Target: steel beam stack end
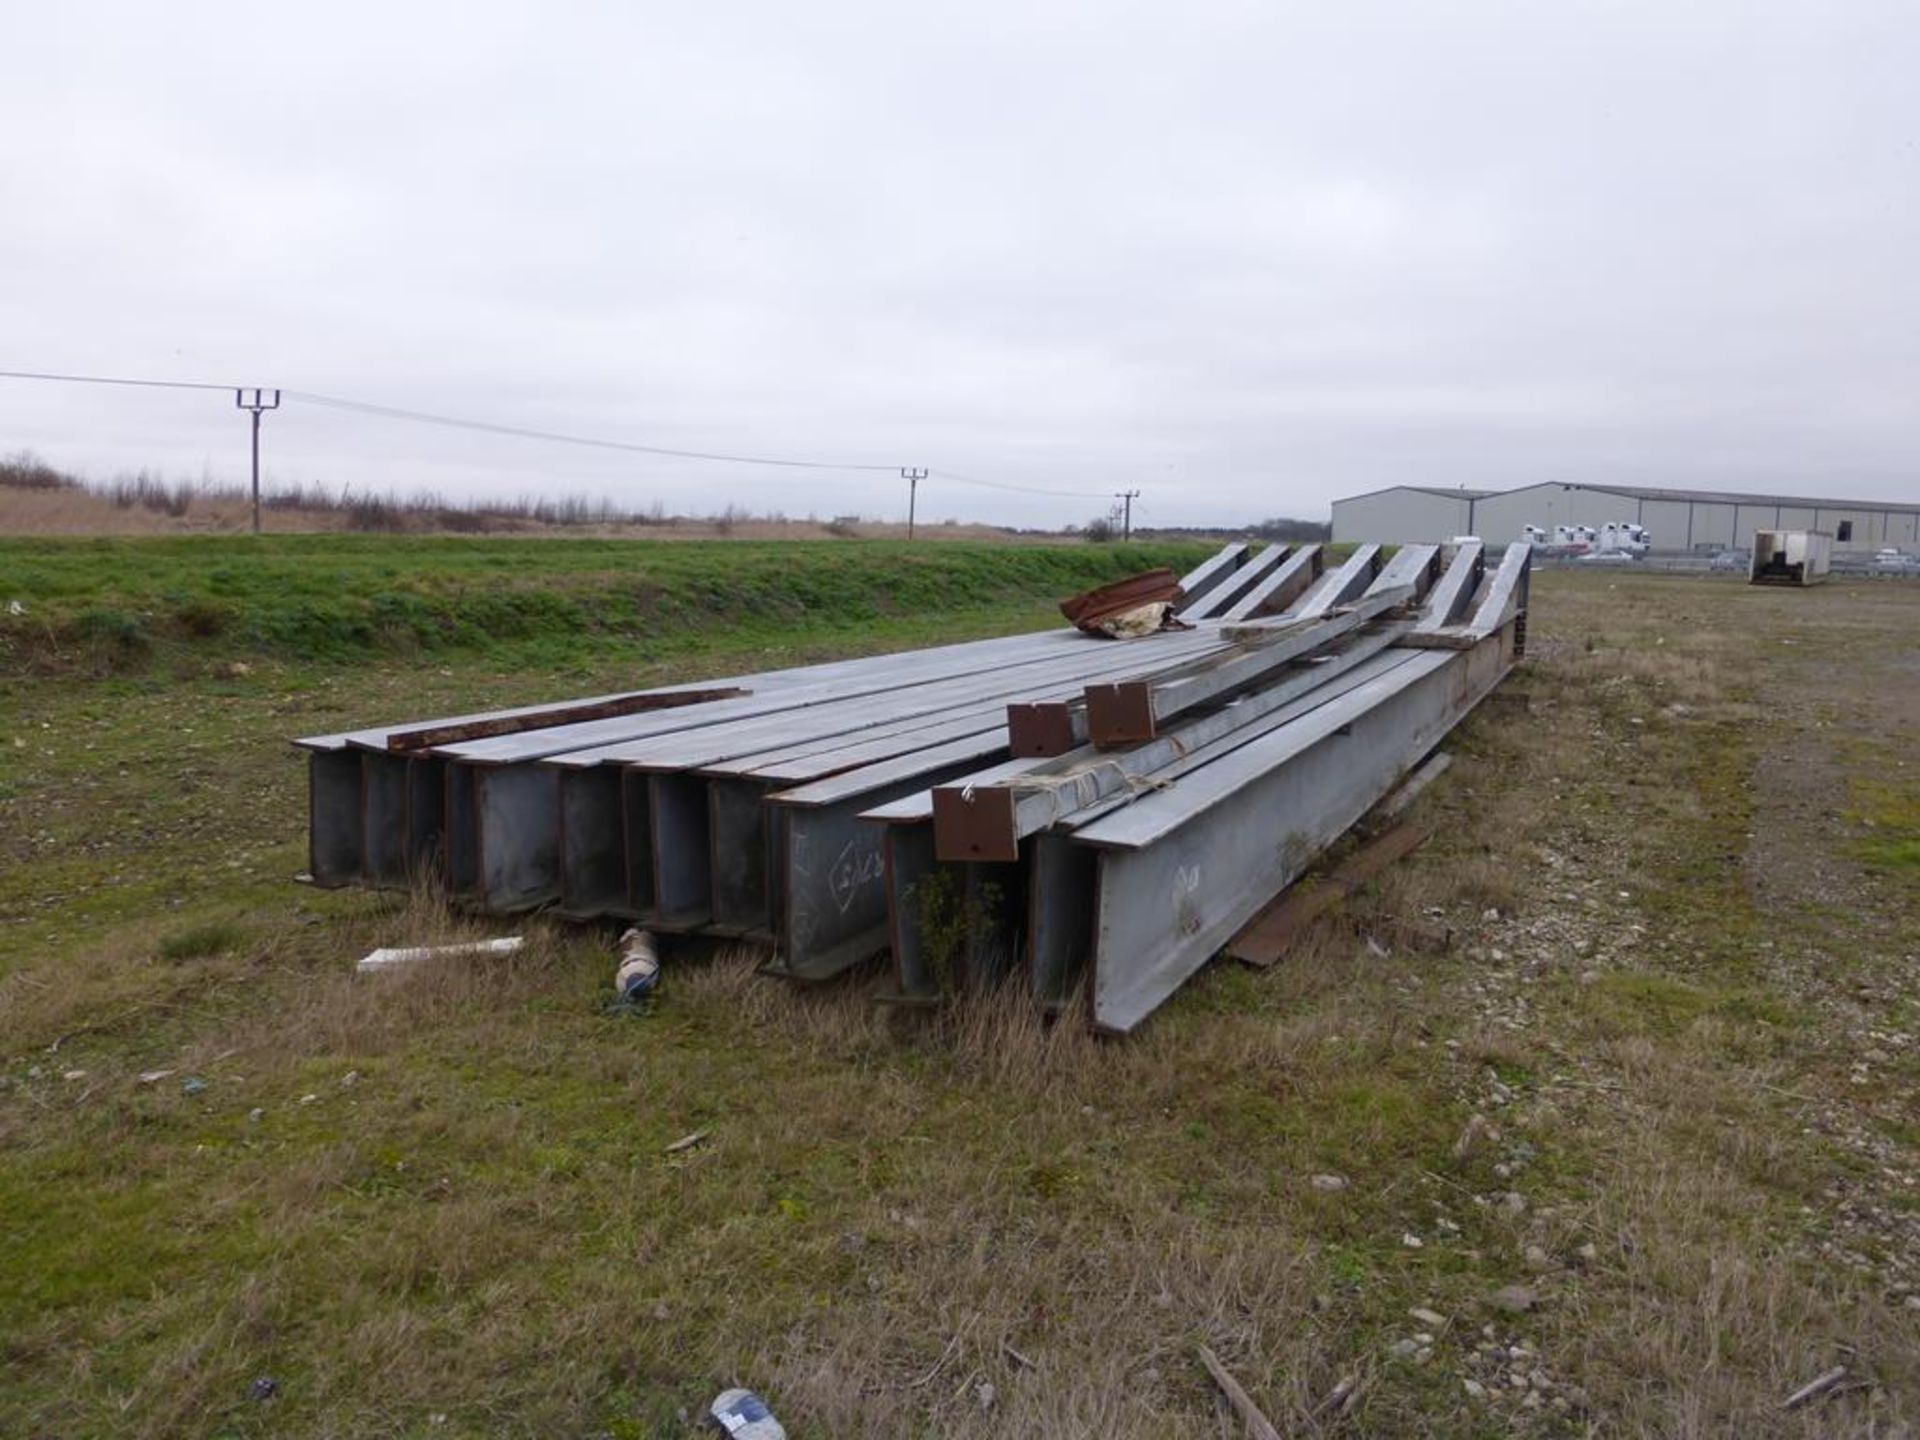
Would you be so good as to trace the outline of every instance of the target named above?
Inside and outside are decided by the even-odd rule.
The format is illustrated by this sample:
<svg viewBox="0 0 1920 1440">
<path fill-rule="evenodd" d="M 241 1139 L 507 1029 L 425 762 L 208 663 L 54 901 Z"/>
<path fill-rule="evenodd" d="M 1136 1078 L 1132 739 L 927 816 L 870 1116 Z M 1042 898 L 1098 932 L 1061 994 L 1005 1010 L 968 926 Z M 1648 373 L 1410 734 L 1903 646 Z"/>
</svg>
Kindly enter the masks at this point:
<svg viewBox="0 0 1920 1440">
<path fill-rule="evenodd" d="M 309 738 L 310 867 L 318 885 L 436 886 L 469 907 L 502 915 L 549 907 L 563 917 L 738 939 L 771 947 L 770 972 L 819 983 L 884 958 L 890 970 L 877 999 L 932 1005 L 965 988 L 1013 983 L 1049 1012 L 1083 1004 L 1097 1030 L 1131 1031 L 1439 743 L 1524 653 L 1530 549 L 1517 544 L 1492 557 L 1474 543 L 1357 547 L 1336 565 L 1317 547 L 1228 545 L 1181 580 L 1180 628 L 1119 642 L 1067 630 Z"/>
</svg>

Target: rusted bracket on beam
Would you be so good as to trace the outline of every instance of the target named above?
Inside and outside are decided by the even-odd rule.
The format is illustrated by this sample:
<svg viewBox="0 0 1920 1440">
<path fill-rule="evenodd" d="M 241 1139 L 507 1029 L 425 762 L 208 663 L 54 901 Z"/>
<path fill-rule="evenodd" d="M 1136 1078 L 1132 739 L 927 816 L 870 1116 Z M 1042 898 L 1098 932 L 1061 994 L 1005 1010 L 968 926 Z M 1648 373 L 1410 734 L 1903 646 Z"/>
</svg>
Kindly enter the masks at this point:
<svg viewBox="0 0 1920 1440">
<path fill-rule="evenodd" d="M 1094 744 L 1106 747 L 1152 740 L 1166 721 L 1257 682 L 1412 598 L 1411 585 L 1373 595 L 1332 614 L 1287 626 L 1250 626 L 1229 631 L 1230 638 L 1253 641 L 1252 647 L 1166 675 L 1086 687 L 1086 715 L 1089 736 Z"/>
</svg>

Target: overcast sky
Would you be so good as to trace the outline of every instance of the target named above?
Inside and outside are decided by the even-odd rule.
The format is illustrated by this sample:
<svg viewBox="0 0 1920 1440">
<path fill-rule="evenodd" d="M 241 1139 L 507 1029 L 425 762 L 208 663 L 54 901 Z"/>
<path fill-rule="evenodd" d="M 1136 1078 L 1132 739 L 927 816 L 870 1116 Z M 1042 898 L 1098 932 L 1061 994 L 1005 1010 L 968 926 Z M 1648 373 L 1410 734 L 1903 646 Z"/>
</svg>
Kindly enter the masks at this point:
<svg viewBox="0 0 1920 1440">
<path fill-rule="evenodd" d="M 1920 500 L 1920 8 L 1910 0 L 1515 0 L 1120 3 L 813 3 L 116 5 L 12 3 L 0 25 L 0 367 L 277 385 L 425 411 L 648 444 L 945 471 L 1071 495 L 1015 495 L 936 476 L 922 488 L 922 513 L 1036 524 L 1088 519 L 1120 488 L 1139 488 L 1148 524 L 1324 514 L 1330 497 L 1401 482 L 1495 486 L 1580 478 Z M 906 485 L 889 473 L 782 470 L 645 458 L 403 424 L 289 401 L 266 427 L 267 478 L 466 494 L 583 493 L 673 509 L 900 514 Z M 0 443 L 100 477 L 144 466 L 177 476 L 244 477 L 247 434 L 229 396 L 0 382 Z"/>
</svg>

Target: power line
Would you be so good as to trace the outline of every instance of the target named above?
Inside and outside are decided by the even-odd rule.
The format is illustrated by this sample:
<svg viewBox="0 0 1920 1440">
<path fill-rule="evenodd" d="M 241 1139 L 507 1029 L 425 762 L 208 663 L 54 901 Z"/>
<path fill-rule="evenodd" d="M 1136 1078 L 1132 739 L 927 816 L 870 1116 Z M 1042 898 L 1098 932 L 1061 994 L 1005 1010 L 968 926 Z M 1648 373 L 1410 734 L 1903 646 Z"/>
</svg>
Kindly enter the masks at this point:
<svg viewBox="0 0 1920 1440">
<path fill-rule="evenodd" d="M 983 479 L 943 469 L 931 472 L 937 476 L 955 482 L 1009 492 L 1078 499 L 1106 499 L 1105 495 L 1097 492 L 1059 490 Z"/>
<path fill-rule="evenodd" d="M 898 465 L 825 461 L 704 451 L 640 444 L 456 417 L 287 388 L 285 397 L 325 408 L 389 419 L 503 436 L 678 459 L 811 470 L 901 474 Z M 204 391 L 236 391 L 242 387 L 212 383 L 0 369 L 0 378 Z M 991 480 L 943 469 L 929 472 L 943 480 L 1006 492 L 1075 499 L 1103 498 L 1093 492 L 1058 489 Z"/>
<path fill-rule="evenodd" d="M 5 378 L 139 387 L 213 391 L 231 391 L 241 387 L 211 383 L 110 377 L 42 372 L 0 370 L 0 378 Z"/>
<path fill-rule="evenodd" d="M 595 438 L 446 416 L 289 389 L 288 396 L 319 406 L 387 418 L 515 437 L 666 457 L 718 462 L 819 470 L 897 473 L 898 465 L 829 462 L 679 449 Z"/>
</svg>

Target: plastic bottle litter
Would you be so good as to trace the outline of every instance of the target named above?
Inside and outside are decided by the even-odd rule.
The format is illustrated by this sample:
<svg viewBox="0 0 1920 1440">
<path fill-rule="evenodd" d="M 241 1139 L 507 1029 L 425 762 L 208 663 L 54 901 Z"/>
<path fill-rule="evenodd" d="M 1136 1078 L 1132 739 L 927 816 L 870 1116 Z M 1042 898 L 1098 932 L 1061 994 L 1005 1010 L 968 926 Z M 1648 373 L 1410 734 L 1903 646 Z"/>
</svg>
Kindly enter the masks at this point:
<svg viewBox="0 0 1920 1440">
<path fill-rule="evenodd" d="M 763 1400 L 751 1391 L 735 1388 L 722 1392 L 712 1403 L 709 1410 L 710 1417 L 734 1440 L 787 1440 L 787 1432 L 773 1416 Z"/>
<path fill-rule="evenodd" d="M 620 999 L 628 1003 L 636 1003 L 651 993 L 658 983 L 660 966 L 654 940 L 649 932 L 635 928 L 627 930 L 620 938 L 622 953 L 616 976 L 616 990 Z"/>
</svg>

